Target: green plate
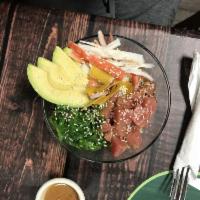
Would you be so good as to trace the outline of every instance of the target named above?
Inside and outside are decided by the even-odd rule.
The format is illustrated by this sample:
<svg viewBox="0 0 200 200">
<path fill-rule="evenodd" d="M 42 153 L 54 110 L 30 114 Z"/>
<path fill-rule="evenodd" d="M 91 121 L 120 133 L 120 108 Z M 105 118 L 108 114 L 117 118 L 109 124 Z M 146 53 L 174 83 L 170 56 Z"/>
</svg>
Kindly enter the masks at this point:
<svg viewBox="0 0 200 200">
<path fill-rule="evenodd" d="M 169 196 L 171 183 L 172 179 L 172 172 L 166 171 L 164 172 L 162 172 L 151 177 L 145 181 L 135 189 L 128 199 L 129 200 L 169 200 Z M 186 198 L 186 200 L 196 200 L 200 199 L 200 191 L 193 187 L 189 185 L 188 188 Z"/>
</svg>

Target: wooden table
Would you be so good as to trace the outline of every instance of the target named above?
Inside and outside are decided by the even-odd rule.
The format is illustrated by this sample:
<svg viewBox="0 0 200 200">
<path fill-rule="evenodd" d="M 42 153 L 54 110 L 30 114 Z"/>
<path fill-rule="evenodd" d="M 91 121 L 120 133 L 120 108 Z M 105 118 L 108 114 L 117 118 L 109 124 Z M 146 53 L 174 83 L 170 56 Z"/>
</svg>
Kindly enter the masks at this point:
<svg viewBox="0 0 200 200">
<path fill-rule="evenodd" d="M 0 53 L 1 79 L 0 102 L 0 200 L 33 200 L 39 187 L 47 180 L 54 177 L 67 177 L 77 182 L 84 191 L 87 200 L 99 199 L 118 200 L 127 199 L 134 188 L 147 178 L 159 172 L 171 169 L 175 154 L 182 139 L 190 114 L 189 109 L 186 109 L 188 101 L 187 96 L 187 80 L 192 56 L 194 49 L 200 50 L 200 40 L 193 38 L 171 34 L 170 29 L 162 27 L 145 24 L 141 24 L 131 21 L 115 20 L 64 11 L 41 9 L 18 4 L 10 6 L 10 4 L 4 3 L 0 5 Z M 26 69 L 28 63 L 34 63 L 38 56 L 50 57 L 56 44 L 63 46 L 70 40 L 76 40 L 85 36 L 94 34 L 100 29 L 107 33 L 112 33 L 132 38 L 142 43 L 154 53 L 164 66 L 169 79 L 172 95 L 172 102 L 170 116 L 163 132 L 155 143 L 151 147 L 135 158 L 120 163 L 112 164 L 98 164 L 79 159 L 70 154 L 53 139 L 48 132 L 43 119 L 43 113 L 41 104 L 41 100 L 33 90 L 27 80 Z"/>
</svg>

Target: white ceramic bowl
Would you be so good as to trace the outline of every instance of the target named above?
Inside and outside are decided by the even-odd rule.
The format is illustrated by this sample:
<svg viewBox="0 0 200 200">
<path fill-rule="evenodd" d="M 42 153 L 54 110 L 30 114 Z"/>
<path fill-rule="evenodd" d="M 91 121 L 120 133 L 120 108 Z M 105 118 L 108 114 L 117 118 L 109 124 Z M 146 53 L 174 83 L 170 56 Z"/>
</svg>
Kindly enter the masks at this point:
<svg viewBox="0 0 200 200">
<path fill-rule="evenodd" d="M 85 200 L 85 197 L 83 192 L 81 188 L 73 181 L 69 179 L 63 178 L 56 178 L 52 179 L 46 182 L 41 186 L 36 195 L 36 196 L 35 200 L 43 200 L 44 198 L 45 193 L 46 191 L 49 187 L 50 186 L 54 184 L 65 184 L 70 186 L 77 192 L 79 199 L 80 200 Z"/>
</svg>

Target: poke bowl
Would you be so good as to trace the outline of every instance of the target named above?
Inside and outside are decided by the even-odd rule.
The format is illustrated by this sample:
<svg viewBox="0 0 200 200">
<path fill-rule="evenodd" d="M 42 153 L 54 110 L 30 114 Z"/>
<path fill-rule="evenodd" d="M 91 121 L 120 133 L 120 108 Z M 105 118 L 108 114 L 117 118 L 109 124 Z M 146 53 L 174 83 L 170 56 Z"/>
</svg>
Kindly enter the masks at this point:
<svg viewBox="0 0 200 200">
<path fill-rule="evenodd" d="M 45 95 L 43 95 L 43 106 L 45 122 L 49 131 L 60 144 L 77 157 L 95 162 L 108 163 L 123 161 L 138 155 L 152 145 L 162 132 L 168 119 L 170 109 L 171 99 L 169 83 L 164 68 L 151 51 L 137 41 L 118 35 L 113 35 L 111 40 L 110 35 L 104 35 L 102 40 L 97 34 L 89 37 L 81 39 L 75 43 L 71 42 L 68 47 L 62 50 L 69 55 L 71 53 L 71 58 L 75 63 L 80 62 L 85 74 L 90 77 L 89 81 L 85 84 L 88 102 L 84 103 L 85 99 L 81 96 L 75 96 L 75 89 L 79 88 L 78 84 L 82 84 L 82 76 L 74 82 L 69 91 L 68 96 L 70 100 L 70 105 L 62 105 L 62 103 L 52 103 L 51 99 L 45 99 Z M 121 60 L 115 59 L 121 56 L 126 59 L 127 54 L 122 54 L 131 52 L 138 62 L 128 62 L 122 64 Z M 102 63 L 114 69 L 109 71 L 107 75 L 105 73 L 108 69 Z M 101 58 L 100 55 L 105 56 L 106 53 L 113 58 Z M 89 59 L 94 55 L 94 60 Z M 117 66 L 117 72 L 113 67 Z M 122 69 L 124 70 L 121 74 Z"/>
</svg>

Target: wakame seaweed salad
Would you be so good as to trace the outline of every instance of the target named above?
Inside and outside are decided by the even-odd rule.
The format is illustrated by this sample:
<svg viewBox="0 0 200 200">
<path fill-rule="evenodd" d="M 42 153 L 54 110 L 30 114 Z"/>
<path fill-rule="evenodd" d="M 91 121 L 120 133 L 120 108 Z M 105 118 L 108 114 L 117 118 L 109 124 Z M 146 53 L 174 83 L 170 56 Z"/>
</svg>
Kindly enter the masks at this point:
<svg viewBox="0 0 200 200">
<path fill-rule="evenodd" d="M 83 150 L 87 150 L 94 151 L 104 148 L 102 147 L 107 147 L 107 143 L 103 136 L 103 134 L 101 130 L 101 125 L 104 121 L 104 117 L 101 115 L 100 110 L 101 110 L 99 106 L 95 106 L 87 108 L 88 109 L 82 108 L 72 108 L 68 106 L 56 106 L 52 114 L 49 119 L 50 122 L 53 127 L 56 131 L 59 141 L 73 146 L 77 148 Z"/>
</svg>

